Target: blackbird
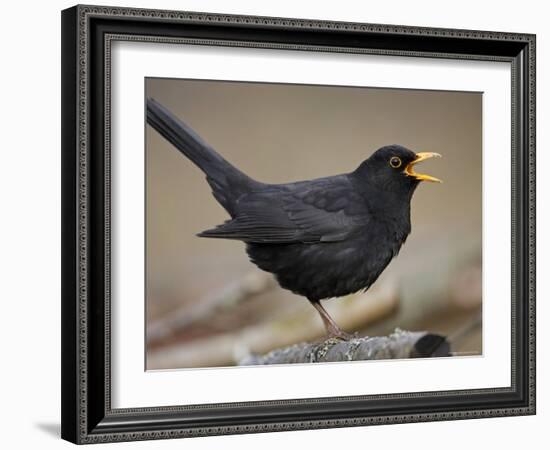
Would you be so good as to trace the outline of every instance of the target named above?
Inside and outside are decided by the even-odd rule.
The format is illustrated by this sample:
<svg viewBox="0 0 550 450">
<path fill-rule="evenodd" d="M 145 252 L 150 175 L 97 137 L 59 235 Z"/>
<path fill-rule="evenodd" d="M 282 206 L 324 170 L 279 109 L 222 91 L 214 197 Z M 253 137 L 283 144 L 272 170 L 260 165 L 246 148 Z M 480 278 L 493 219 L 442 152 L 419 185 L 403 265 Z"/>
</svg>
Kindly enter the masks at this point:
<svg viewBox="0 0 550 450">
<path fill-rule="evenodd" d="M 341 330 L 319 302 L 324 299 L 342 296 L 368 289 L 397 254 L 411 231 L 410 204 L 413 193 L 421 181 L 441 182 L 435 177 L 414 172 L 415 164 L 440 154 L 426 152 L 416 153 L 400 145 L 390 145 L 380 148 L 350 173 L 284 184 L 268 184 L 254 180 L 229 163 L 190 128 L 154 99 L 147 99 L 147 122 L 204 172 L 215 198 L 232 218 L 222 224 L 197 234 L 201 237 L 241 240 L 246 243 L 246 250 L 251 261 L 265 271 L 273 273 L 281 287 L 307 298 L 320 314 L 329 337 L 349 339 L 350 335 Z"/>
</svg>

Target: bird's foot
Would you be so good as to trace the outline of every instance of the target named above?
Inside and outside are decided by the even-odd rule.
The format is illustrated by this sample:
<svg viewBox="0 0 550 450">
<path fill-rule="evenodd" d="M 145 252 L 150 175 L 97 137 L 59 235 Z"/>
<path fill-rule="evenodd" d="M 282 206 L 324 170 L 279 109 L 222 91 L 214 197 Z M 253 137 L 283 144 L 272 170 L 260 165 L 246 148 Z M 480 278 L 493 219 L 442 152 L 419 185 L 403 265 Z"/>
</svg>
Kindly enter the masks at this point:
<svg viewBox="0 0 550 450">
<path fill-rule="evenodd" d="M 347 341 L 351 340 L 358 337 L 358 333 L 352 334 L 347 333 L 340 329 L 335 321 L 334 321 L 323 307 L 319 301 L 314 301 L 310 300 L 313 306 L 317 309 L 322 319 L 326 329 L 327 333 L 327 340 L 333 339 Z"/>
<path fill-rule="evenodd" d="M 338 340 L 348 341 L 358 337 L 358 333 L 354 333 L 352 334 L 345 332 L 342 330 L 338 328 L 332 328 L 328 330 L 328 338 L 326 339 L 340 339 Z"/>
</svg>

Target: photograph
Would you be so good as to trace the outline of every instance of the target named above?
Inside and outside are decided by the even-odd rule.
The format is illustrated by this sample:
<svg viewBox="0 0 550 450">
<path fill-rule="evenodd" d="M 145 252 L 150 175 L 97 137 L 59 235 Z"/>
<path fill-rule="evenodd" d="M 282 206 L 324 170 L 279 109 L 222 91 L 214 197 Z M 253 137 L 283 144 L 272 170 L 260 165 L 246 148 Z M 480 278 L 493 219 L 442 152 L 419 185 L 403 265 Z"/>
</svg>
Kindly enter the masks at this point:
<svg viewBox="0 0 550 450">
<path fill-rule="evenodd" d="M 145 183 L 145 365 L 146 371 L 283 364 L 340 363 L 407 358 L 476 357 L 483 356 L 482 162 L 483 92 L 430 90 L 146 77 L 144 81 Z"/>
<path fill-rule="evenodd" d="M 544 382 L 550 375 L 549 341 L 550 289 L 539 276 L 550 272 L 550 204 L 544 196 L 549 191 L 550 135 L 545 126 L 550 116 L 550 28 L 546 2 L 415 1 L 357 2 L 218 0 L 110 0 L 97 4 L 34 0 L 4 3 L 2 28 L 2 238 L 2 424 L 0 449 L 70 450 L 86 444 L 90 450 L 359 450 L 544 450 L 550 422 L 550 390 Z"/>
<path fill-rule="evenodd" d="M 331 16 L 252 11 L 152 9 L 124 6 L 76 5 L 61 12 L 61 137 L 61 315 L 47 327 L 61 331 L 61 371 L 61 438 L 77 444 L 137 441 L 263 433 L 269 447 L 274 432 L 347 428 L 392 425 L 416 428 L 418 422 L 439 422 L 446 431 L 435 441 L 451 443 L 449 428 L 465 422 L 487 426 L 506 416 L 536 415 L 536 110 L 536 26 L 528 21 L 485 21 L 491 11 L 474 15 L 466 8 L 438 23 L 415 11 L 383 17 L 365 10 L 363 15 Z M 433 433 L 419 430 L 415 443 Z"/>
</svg>

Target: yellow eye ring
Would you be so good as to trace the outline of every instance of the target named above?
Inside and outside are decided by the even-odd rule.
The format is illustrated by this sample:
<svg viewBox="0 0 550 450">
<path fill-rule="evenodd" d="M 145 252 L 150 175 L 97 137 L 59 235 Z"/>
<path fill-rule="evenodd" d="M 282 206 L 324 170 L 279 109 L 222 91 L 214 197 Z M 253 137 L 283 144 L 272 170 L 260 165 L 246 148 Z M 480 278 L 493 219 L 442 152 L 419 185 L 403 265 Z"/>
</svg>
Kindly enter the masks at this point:
<svg viewBox="0 0 550 450">
<path fill-rule="evenodd" d="M 402 164 L 402 162 L 400 158 L 396 156 L 393 156 L 390 160 L 389 162 L 391 167 L 395 169 L 400 167 Z"/>
</svg>

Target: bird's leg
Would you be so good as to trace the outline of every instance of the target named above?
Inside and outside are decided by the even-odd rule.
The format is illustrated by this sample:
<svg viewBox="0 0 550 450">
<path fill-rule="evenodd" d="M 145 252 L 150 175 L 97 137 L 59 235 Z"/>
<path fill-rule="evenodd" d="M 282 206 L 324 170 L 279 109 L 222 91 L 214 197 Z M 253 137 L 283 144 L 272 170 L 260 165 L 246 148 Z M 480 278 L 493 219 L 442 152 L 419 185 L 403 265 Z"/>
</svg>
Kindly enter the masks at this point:
<svg viewBox="0 0 550 450">
<path fill-rule="evenodd" d="M 339 327 L 324 308 L 319 301 L 314 301 L 310 300 L 310 302 L 316 309 L 319 313 L 322 319 L 326 329 L 329 338 L 337 338 L 343 340 L 349 340 L 353 338 L 353 336 L 343 331 Z"/>
</svg>

